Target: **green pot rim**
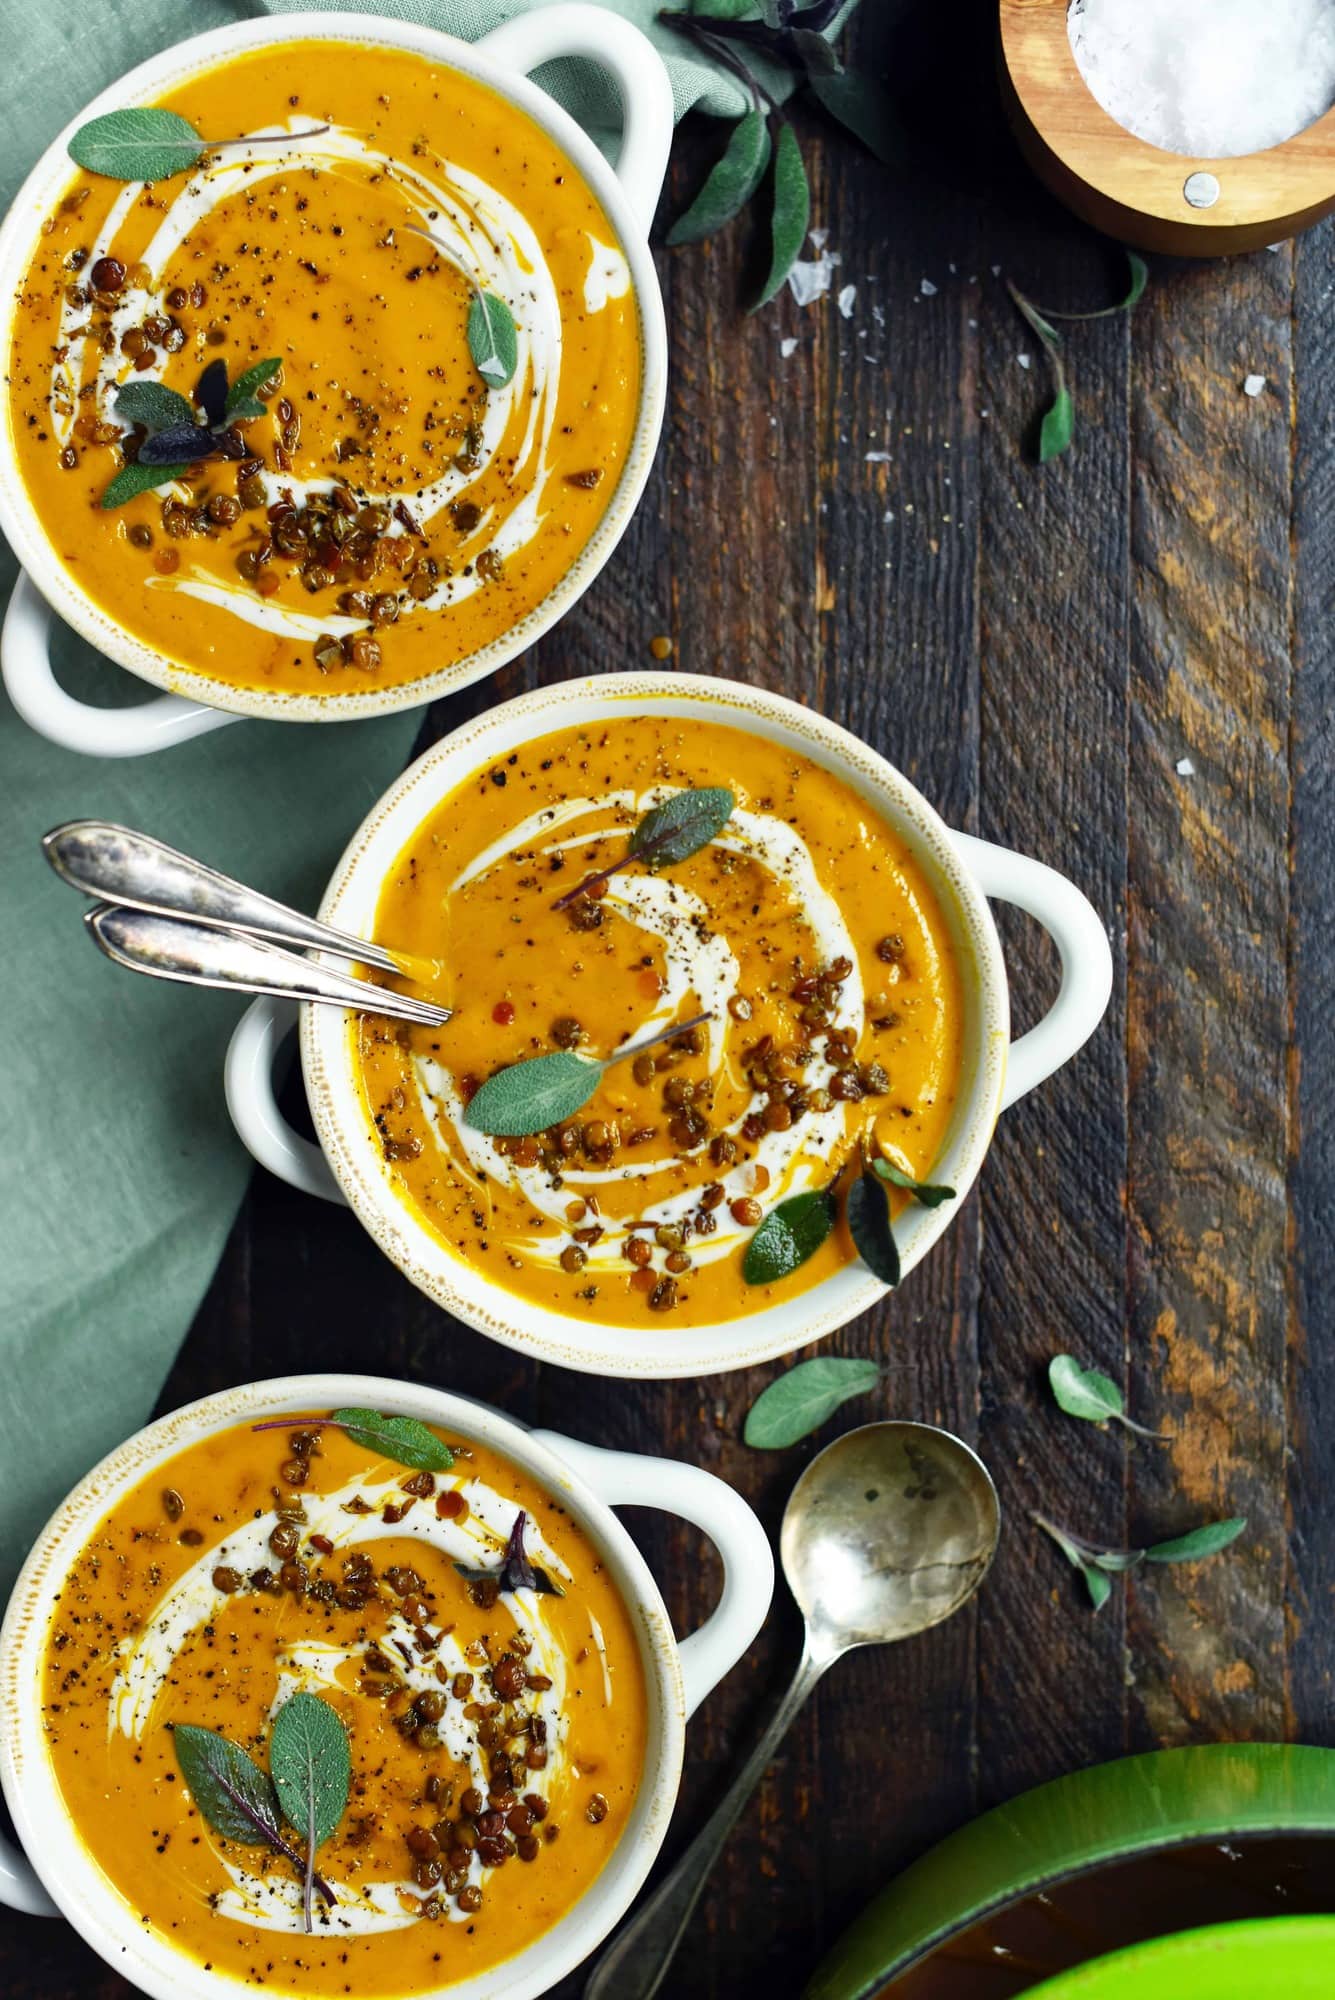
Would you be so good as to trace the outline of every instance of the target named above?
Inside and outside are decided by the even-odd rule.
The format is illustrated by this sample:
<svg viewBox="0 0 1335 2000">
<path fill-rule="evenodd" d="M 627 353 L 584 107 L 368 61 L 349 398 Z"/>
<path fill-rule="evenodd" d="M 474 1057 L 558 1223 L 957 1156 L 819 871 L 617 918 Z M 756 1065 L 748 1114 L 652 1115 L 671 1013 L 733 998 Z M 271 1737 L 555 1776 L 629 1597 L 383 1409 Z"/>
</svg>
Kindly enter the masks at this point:
<svg viewBox="0 0 1335 2000">
<path fill-rule="evenodd" d="M 865 1910 L 820 1964 L 805 1991 L 804 2000 L 867 2000 L 941 1943 L 1016 1900 L 1110 1862 L 1212 1839 L 1299 1833 L 1335 1834 L 1335 1750 L 1284 1744 L 1213 1744 L 1129 1756 L 1054 1780 L 980 1816 L 941 1842 L 897 1877 Z"/>
<path fill-rule="evenodd" d="M 1026 2000 L 1151 2000 L 1180 2000 L 1184 1992 L 1194 2000 L 1274 2000 L 1282 1994 L 1289 2000 L 1325 2000 L 1335 1984 L 1335 1917 L 1265 1917 L 1203 1927 L 1128 1947 L 1062 1973 L 1033 1990 Z"/>
</svg>

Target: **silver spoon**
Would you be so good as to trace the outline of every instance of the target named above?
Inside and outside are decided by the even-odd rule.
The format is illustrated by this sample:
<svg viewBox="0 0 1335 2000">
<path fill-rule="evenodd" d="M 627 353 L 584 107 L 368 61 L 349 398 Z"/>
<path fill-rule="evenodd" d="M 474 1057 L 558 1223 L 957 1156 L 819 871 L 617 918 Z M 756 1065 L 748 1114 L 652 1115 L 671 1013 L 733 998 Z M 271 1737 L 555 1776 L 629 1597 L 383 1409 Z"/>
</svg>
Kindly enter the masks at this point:
<svg viewBox="0 0 1335 2000">
<path fill-rule="evenodd" d="M 122 965 L 152 977 L 191 985 L 267 994 L 332 1005 L 426 1025 L 442 1025 L 452 1017 L 450 1009 L 357 978 L 240 931 L 211 928 L 177 918 L 117 905 L 102 905 L 85 913 L 85 922 L 93 938 L 105 955 Z"/>
<path fill-rule="evenodd" d="M 129 908 L 189 919 L 192 924 L 242 932 L 302 949 L 316 949 L 393 974 L 403 974 L 407 968 L 382 946 L 337 931 L 236 881 L 149 836 L 109 821 L 77 820 L 59 825 L 42 838 L 42 848 L 49 863 L 65 882 L 88 895 Z"/>
<path fill-rule="evenodd" d="M 775 1715 L 713 1815 L 675 1866 L 610 1945 L 588 1980 L 583 2000 L 650 2000 L 664 1977 L 723 1844 L 789 1727 L 826 1670 L 848 1650 L 912 1636 L 946 1619 L 972 1597 L 990 1566 L 998 1540 L 1001 1513 L 992 1479 L 975 1453 L 958 1438 L 933 1426 L 887 1421 L 850 1432 L 822 1451 L 800 1476 L 785 1510 L 779 1543 L 784 1574 L 805 1620 L 805 1644 L 799 1668 Z"/>
</svg>

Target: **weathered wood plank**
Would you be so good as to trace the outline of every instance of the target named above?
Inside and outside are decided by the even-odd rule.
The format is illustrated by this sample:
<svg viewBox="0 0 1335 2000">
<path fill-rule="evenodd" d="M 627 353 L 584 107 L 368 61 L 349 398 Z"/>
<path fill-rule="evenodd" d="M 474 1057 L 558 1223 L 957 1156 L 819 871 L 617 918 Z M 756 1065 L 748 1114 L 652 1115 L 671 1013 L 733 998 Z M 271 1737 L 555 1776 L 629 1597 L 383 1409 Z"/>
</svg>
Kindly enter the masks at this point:
<svg viewBox="0 0 1335 2000">
<path fill-rule="evenodd" d="M 1295 393 L 1292 768 L 1293 802 L 1290 859 L 1290 1204 L 1294 1266 L 1289 1319 L 1289 1538 L 1287 1734 L 1303 1742 L 1335 1741 L 1335 1653 L 1329 1614 L 1335 1599 L 1335 1543 L 1329 1529 L 1329 1496 L 1335 1481 L 1335 1375 L 1329 1351 L 1330 1300 L 1335 1293 L 1335 961 L 1331 920 L 1335 899 L 1335 645 L 1330 624 L 1335 566 L 1335 343 L 1328 304 L 1335 279 L 1335 232 L 1328 223 L 1301 240 L 1295 251 L 1294 334 Z"/>
<path fill-rule="evenodd" d="M 983 1177 L 979 1333 L 984 1395 L 983 1450 L 999 1482 L 1009 1525 L 983 1614 L 981 1757 L 987 1803 L 1124 1747 L 1121 1601 L 1093 1617 L 1078 1579 L 1030 1518 L 1035 1510 L 1090 1536 L 1121 1537 L 1125 1511 L 1125 1451 L 1119 1435 L 1102 1436 L 1059 1413 L 1046 1387 L 1046 1363 L 1059 1351 L 1125 1379 L 1123 1196 L 1126 1132 L 1122 942 L 1126 855 L 1127 517 L 1130 328 L 1119 318 L 1072 329 L 1066 357 L 1078 415 L 1072 451 L 1045 467 L 1034 462 L 1035 424 L 1053 394 L 1045 354 L 1002 288 L 1007 277 L 1043 306 L 1081 310 L 1120 295 L 1122 260 L 1048 212 L 1033 241 L 1018 240 L 1013 262 L 985 275 L 980 385 L 984 510 L 980 576 L 982 712 L 980 832 L 1043 860 L 1076 881 L 1102 914 L 1113 941 L 1117 972 L 1109 1017 L 1067 1068 L 1002 1117 Z M 1039 925 L 1000 910 L 1018 1034 L 1049 1004 L 1056 958 Z"/>
<path fill-rule="evenodd" d="M 1179 275 L 1150 294 L 1136 320 L 1133 543 L 1135 610 L 1131 723 L 1128 1008 L 1132 1119 L 1130 1313 L 1133 1396 L 1142 1418 L 1174 1433 L 1170 1446 L 1134 1456 L 1132 1532 L 1154 1536 L 1215 1515 L 1246 1514 L 1248 1535 L 1227 1557 L 1195 1568 L 1146 1571 L 1132 1581 L 1130 1633 L 1135 1745 L 1203 1737 L 1274 1737 L 1283 1731 L 1287 1028 L 1291 252 L 1285 250 Z M 1242 379 L 1254 371 L 1268 380 L 1262 397 L 1244 396 Z"/>
</svg>

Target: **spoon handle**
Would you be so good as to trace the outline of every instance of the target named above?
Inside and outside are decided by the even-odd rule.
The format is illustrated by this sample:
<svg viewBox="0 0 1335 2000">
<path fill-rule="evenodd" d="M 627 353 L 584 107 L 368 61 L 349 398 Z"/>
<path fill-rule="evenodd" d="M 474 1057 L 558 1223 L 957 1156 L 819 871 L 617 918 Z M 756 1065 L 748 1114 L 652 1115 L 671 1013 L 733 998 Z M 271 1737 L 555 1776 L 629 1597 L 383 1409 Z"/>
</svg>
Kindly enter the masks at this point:
<svg viewBox="0 0 1335 2000">
<path fill-rule="evenodd" d="M 440 1025 L 452 1018 L 448 1009 L 351 976 L 239 931 L 212 929 L 176 918 L 114 905 L 101 905 L 85 914 L 85 922 L 97 946 L 115 962 L 152 977 L 192 985 L 274 995 L 332 1005 L 427 1025 Z"/>
<path fill-rule="evenodd" d="M 187 919 L 193 924 L 237 930 L 301 949 L 317 949 L 394 974 L 404 970 L 381 946 L 345 935 L 242 884 L 141 832 L 108 821 L 78 820 L 59 825 L 43 837 L 42 846 L 48 862 L 64 881 L 86 894 L 130 908 Z"/>
<path fill-rule="evenodd" d="M 640 1906 L 599 1960 L 584 1989 L 584 2000 L 652 2000 L 675 1955 L 697 1901 L 728 1836 L 782 1740 L 831 1660 L 814 1657 L 808 1644 L 793 1680 L 770 1722 L 715 1811 L 662 1882 Z"/>
</svg>

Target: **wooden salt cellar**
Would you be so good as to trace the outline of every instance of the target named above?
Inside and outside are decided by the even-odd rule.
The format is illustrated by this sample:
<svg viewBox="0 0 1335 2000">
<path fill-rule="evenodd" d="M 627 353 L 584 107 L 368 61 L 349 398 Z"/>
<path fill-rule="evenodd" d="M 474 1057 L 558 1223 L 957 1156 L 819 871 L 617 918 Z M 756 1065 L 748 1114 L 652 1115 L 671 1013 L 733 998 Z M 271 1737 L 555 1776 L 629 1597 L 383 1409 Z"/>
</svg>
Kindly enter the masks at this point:
<svg viewBox="0 0 1335 2000">
<path fill-rule="evenodd" d="M 1126 131 L 1097 103 L 1076 66 L 1067 27 L 1068 0 L 1000 0 L 999 67 L 1008 110 L 1023 151 L 1040 179 L 1078 216 L 1110 235 L 1135 247 L 1179 255 L 1204 257 L 1250 251 L 1294 235 L 1335 210 L 1335 108 L 1286 142 L 1261 152 L 1229 158 L 1196 158 L 1156 148 Z"/>
</svg>

